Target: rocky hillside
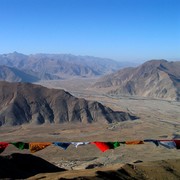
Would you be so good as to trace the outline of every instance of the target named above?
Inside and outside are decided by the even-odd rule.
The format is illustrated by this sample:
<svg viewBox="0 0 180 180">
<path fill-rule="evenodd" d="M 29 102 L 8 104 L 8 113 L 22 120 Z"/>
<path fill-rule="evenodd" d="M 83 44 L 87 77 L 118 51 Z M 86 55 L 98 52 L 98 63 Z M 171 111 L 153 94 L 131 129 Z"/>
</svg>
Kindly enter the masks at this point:
<svg viewBox="0 0 180 180">
<path fill-rule="evenodd" d="M 93 57 L 91 56 L 77 56 L 69 54 L 42 54 L 26 55 L 15 52 L 14 53 L 4 54 L 0 55 L 0 65 L 3 65 L 15 68 L 30 74 L 37 77 L 38 78 L 44 80 L 50 80 L 55 79 L 68 78 L 73 76 L 84 77 L 91 77 L 103 75 L 114 72 L 120 68 L 125 66 L 126 64 L 115 61 L 110 59 Z"/>
<path fill-rule="evenodd" d="M 135 68 L 127 68 L 117 71 L 119 72 L 113 73 L 102 78 L 97 82 L 94 85 L 95 88 L 102 88 L 109 89 L 108 93 L 118 95 L 118 94 L 125 95 L 135 95 L 147 97 L 157 98 L 161 98 L 171 100 L 175 100 L 179 101 L 180 99 L 180 61 L 174 62 L 169 62 L 165 60 L 151 60 Z"/>
<path fill-rule="evenodd" d="M 139 162 L 129 163 L 124 165 L 120 164 L 113 165 L 105 167 L 100 167 L 92 169 L 78 170 L 74 170 L 55 173 L 43 173 L 29 178 L 29 180 L 39 179 L 44 178 L 47 180 L 55 180 L 59 179 L 78 180 L 82 179 L 85 180 L 150 180 L 154 179 L 159 180 L 169 179 L 178 180 L 180 179 L 180 159 L 170 159 L 166 160 L 162 160 L 146 162 Z"/>
<path fill-rule="evenodd" d="M 55 123 L 74 122 L 93 123 L 91 122 L 110 123 L 116 121 L 134 120 L 136 117 L 124 112 L 115 112 L 109 108 L 104 106 L 97 102 L 91 102 L 84 99 L 79 99 L 66 92 L 63 90 L 50 89 L 37 85 L 30 84 L 24 83 L 16 83 L 0 82 L 0 126 L 5 125 L 20 125 L 25 123 L 34 124 Z"/>
<path fill-rule="evenodd" d="M 180 159 L 173 159 L 144 162 L 141 161 L 127 164 L 117 164 L 109 166 L 103 167 L 97 167 L 92 170 L 93 166 L 85 169 L 73 170 L 68 170 L 56 167 L 56 166 L 41 158 L 30 154 L 21 154 L 16 153 L 0 157 L 1 162 L 0 167 L 0 179 L 27 179 L 31 180 L 38 179 L 54 180 L 61 179 L 77 180 L 81 179 L 86 180 L 106 180 L 110 179 L 119 180 L 131 180 L 129 179 L 137 180 L 144 179 L 149 180 L 156 179 L 160 180 L 169 179 L 178 180 L 180 177 Z"/>
</svg>

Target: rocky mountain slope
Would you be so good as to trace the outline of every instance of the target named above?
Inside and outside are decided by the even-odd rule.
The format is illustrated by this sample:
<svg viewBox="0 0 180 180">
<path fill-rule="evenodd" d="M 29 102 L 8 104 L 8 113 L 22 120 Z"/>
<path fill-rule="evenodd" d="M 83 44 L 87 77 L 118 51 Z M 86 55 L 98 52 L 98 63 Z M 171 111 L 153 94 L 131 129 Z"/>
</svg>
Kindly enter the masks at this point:
<svg viewBox="0 0 180 180">
<path fill-rule="evenodd" d="M 180 61 L 174 62 L 169 62 L 165 60 L 150 60 L 152 61 L 148 61 L 141 65 L 135 68 L 127 68 L 120 70 L 119 71 L 106 76 L 102 78 L 97 82 L 95 83 L 93 87 L 98 88 L 103 88 L 108 89 L 110 94 L 119 95 L 117 94 L 126 95 L 135 95 L 147 97 L 160 98 L 171 100 L 175 100 L 179 101 L 180 99 Z"/>
<path fill-rule="evenodd" d="M 90 123 L 94 122 L 109 123 L 116 121 L 123 121 L 137 118 L 127 113 L 123 112 L 115 112 L 109 108 L 104 106 L 97 102 L 91 102 L 84 99 L 79 99 L 66 92 L 63 90 L 50 89 L 37 85 L 30 84 L 24 83 L 16 83 L 0 82 L 0 126 L 5 125 L 20 125 L 25 123 L 36 124 L 53 123 L 76 122 Z"/>
<path fill-rule="evenodd" d="M 14 67 L 17 69 L 24 71 L 29 74 L 35 76 L 40 79 L 45 80 L 57 79 L 66 78 L 77 76 L 80 77 L 91 77 L 103 75 L 114 72 L 115 71 L 124 66 L 125 66 L 125 64 L 110 59 L 104 58 L 100 58 L 89 56 L 77 56 L 69 54 L 42 54 L 26 55 L 15 52 L 14 53 L 4 54 L 0 55 L 0 65 L 6 65 L 4 66 Z"/>
</svg>

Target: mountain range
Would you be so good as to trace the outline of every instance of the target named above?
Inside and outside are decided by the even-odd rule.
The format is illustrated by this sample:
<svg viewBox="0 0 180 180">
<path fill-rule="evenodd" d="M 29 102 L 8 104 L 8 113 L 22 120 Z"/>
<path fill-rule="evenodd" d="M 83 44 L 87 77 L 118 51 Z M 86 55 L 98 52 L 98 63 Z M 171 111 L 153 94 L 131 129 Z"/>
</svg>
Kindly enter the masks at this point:
<svg viewBox="0 0 180 180">
<path fill-rule="evenodd" d="M 101 58 L 89 56 L 77 56 L 69 54 L 37 54 L 25 55 L 20 53 L 14 52 L 15 53 L 3 54 L 0 55 L 0 65 L 7 66 L 10 68 L 14 68 L 17 70 L 22 71 L 22 73 L 26 73 L 28 75 L 35 77 L 34 81 L 43 80 L 49 80 L 66 79 L 72 77 L 94 77 L 103 75 L 114 72 L 119 69 L 123 67 L 128 65 L 129 63 L 120 62 L 105 58 Z M 7 79 L 12 82 L 15 81 L 22 81 L 18 78 L 10 78 L 6 72 L 6 78 L 4 75 L 4 79 L 0 76 L 0 80 L 5 80 Z M 28 77 L 27 79 L 23 79 L 23 81 L 32 82 Z M 14 72 L 14 77 L 16 74 Z"/>
<path fill-rule="evenodd" d="M 77 98 L 73 96 L 69 93 L 63 90 L 49 89 L 39 85 L 35 85 L 28 83 L 11 83 L 3 81 L 0 81 L 0 126 L 5 125 L 9 125 L 34 124 L 48 124 L 53 123 L 55 124 L 67 122 L 74 122 L 91 123 L 95 122 L 106 123 L 110 123 L 118 121 L 133 120 L 137 118 L 125 112 L 116 112 L 109 108 L 104 106 L 100 103 L 93 101 L 88 101 L 81 98 Z"/>
<path fill-rule="evenodd" d="M 109 94 L 114 95 L 130 95 L 130 96 L 134 95 L 146 97 L 157 98 L 180 101 L 180 61 L 174 62 L 169 62 L 165 60 L 150 60 L 139 66 L 135 68 L 131 67 L 132 68 L 125 68 L 101 78 L 92 86 L 97 89 L 102 88 Z"/>
<path fill-rule="evenodd" d="M 28 74 L 27 73 L 17 69 L 17 68 L 10 67 L 2 65 L 0 65 L 0 80 L 12 82 L 35 82 L 39 80 L 41 80 L 35 76 Z"/>
</svg>

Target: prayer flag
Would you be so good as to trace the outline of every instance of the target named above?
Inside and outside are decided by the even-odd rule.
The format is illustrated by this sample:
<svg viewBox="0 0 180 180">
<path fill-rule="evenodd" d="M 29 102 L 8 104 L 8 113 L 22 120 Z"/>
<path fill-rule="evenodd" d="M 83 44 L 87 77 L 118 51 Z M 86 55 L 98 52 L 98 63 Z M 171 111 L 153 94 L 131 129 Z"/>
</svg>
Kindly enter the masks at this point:
<svg viewBox="0 0 180 180">
<path fill-rule="evenodd" d="M 107 144 L 109 143 L 103 142 L 91 142 L 91 144 L 95 144 L 102 152 L 104 152 L 109 149 L 111 149 L 111 147 Z"/>
<path fill-rule="evenodd" d="M 177 148 L 176 147 L 176 143 L 172 140 L 159 140 L 159 144 L 169 149 Z"/>
<path fill-rule="evenodd" d="M 110 149 L 114 149 L 120 146 L 120 142 L 110 142 L 106 143 L 110 146 Z"/>
<path fill-rule="evenodd" d="M 157 146 L 159 146 L 159 144 L 158 140 L 150 139 L 145 139 L 144 142 L 152 142 Z"/>
<path fill-rule="evenodd" d="M 47 142 L 31 142 L 30 144 L 29 142 L 29 147 L 31 152 L 33 153 L 43 149 L 52 144 L 53 143 Z"/>
<path fill-rule="evenodd" d="M 126 141 L 126 145 L 133 145 L 140 144 L 144 144 L 144 142 L 140 140 L 137 140 L 133 141 Z"/>
<path fill-rule="evenodd" d="M 68 148 L 71 143 L 69 142 L 54 142 L 52 143 L 56 146 L 58 146 L 64 149 L 65 150 Z"/>
<path fill-rule="evenodd" d="M 180 140 L 172 140 L 175 142 L 177 150 L 178 149 L 180 149 Z"/>
<path fill-rule="evenodd" d="M 10 143 L 4 142 L 0 142 L 0 153 L 1 153 L 6 149 L 9 144 Z"/>
<path fill-rule="evenodd" d="M 90 143 L 88 142 L 72 142 L 70 143 L 76 147 L 76 148 L 80 145 L 86 145 Z"/>
<path fill-rule="evenodd" d="M 21 150 L 25 149 L 29 149 L 29 143 L 19 142 L 13 142 L 9 143 L 12 144 L 16 147 Z"/>
</svg>

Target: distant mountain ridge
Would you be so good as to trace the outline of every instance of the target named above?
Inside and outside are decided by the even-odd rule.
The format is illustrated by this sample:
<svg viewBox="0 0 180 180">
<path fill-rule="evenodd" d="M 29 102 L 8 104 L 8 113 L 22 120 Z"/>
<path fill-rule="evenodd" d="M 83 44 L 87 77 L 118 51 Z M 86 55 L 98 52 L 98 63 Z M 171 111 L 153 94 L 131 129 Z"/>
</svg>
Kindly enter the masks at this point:
<svg viewBox="0 0 180 180">
<path fill-rule="evenodd" d="M 39 80 L 38 78 L 32 75 L 26 73 L 22 71 L 15 68 L 6 66 L 1 66 L 0 64 L 0 81 L 18 82 L 35 82 Z"/>
<path fill-rule="evenodd" d="M 113 95 L 119 95 L 117 94 L 126 95 L 135 95 L 147 97 L 160 98 L 170 100 L 175 100 L 180 101 L 180 61 L 174 62 L 169 62 L 165 60 L 150 60 L 152 61 L 148 61 L 141 65 L 135 68 L 126 68 L 118 71 L 109 75 L 103 77 L 99 79 L 99 81 L 94 84 L 95 89 L 96 88 L 100 88 L 109 89 L 108 93 Z"/>
<path fill-rule="evenodd" d="M 125 112 L 116 112 L 109 108 L 104 106 L 100 103 L 93 101 L 88 101 L 84 99 L 79 99 L 64 91 L 65 90 L 49 89 L 39 85 L 35 85 L 28 83 L 11 83 L 3 81 L 0 81 L 0 126 L 5 125 L 9 125 L 34 124 L 46 124 L 55 123 L 55 124 L 67 122 L 76 123 L 74 122 L 91 123 L 95 122 L 106 123 L 110 123 L 118 121 L 133 120 L 137 118 Z"/>
<path fill-rule="evenodd" d="M 0 57 L 0 65 L 4 65 L 10 67 L 12 67 L 27 73 L 39 79 L 44 80 L 59 79 L 72 77 L 76 76 L 81 77 L 92 77 L 99 76 L 114 72 L 125 65 L 124 63 L 119 62 L 109 59 L 105 58 L 101 58 L 89 56 L 77 56 L 69 54 L 42 54 L 26 55 L 19 53 L 15 52 L 13 53 L 5 54 L 1 54 Z"/>
</svg>

